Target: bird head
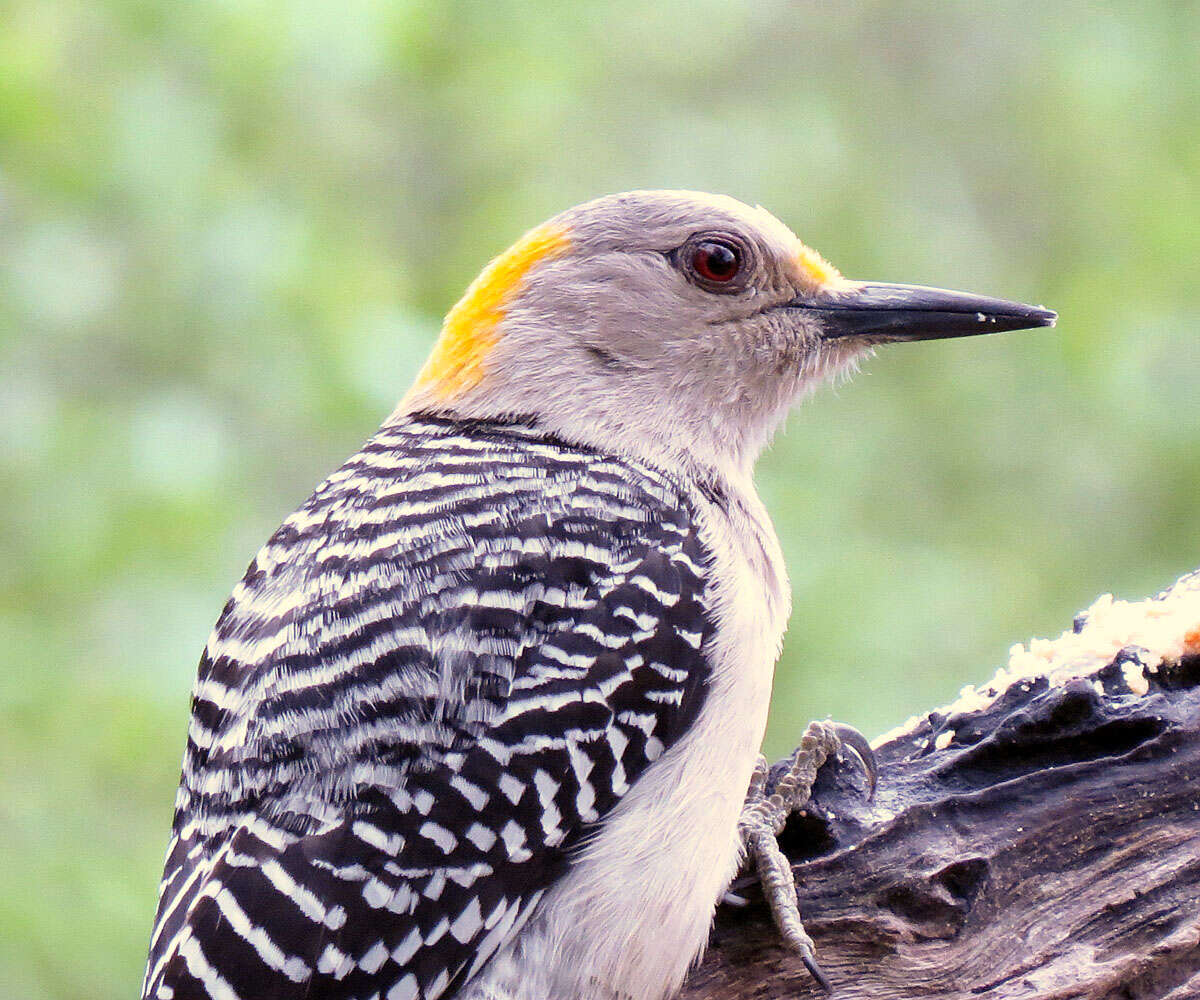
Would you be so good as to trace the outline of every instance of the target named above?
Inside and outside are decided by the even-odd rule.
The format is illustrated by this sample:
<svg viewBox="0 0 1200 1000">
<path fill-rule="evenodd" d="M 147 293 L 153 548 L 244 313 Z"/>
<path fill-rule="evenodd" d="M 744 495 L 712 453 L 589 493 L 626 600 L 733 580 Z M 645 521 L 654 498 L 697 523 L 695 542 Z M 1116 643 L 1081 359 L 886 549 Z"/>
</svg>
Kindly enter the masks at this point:
<svg viewBox="0 0 1200 1000">
<path fill-rule="evenodd" d="M 948 338 L 1054 324 L 1056 315 L 1042 308 L 939 289 L 848 280 L 768 212 L 723 196 L 677 191 L 639 191 L 603 197 L 568 210 L 533 230 L 490 264 L 447 316 L 440 339 L 399 412 L 434 412 L 472 418 L 529 418 L 564 438 L 619 453 L 710 469 L 747 471 L 790 407 L 824 379 L 846 371 L 880 342 Z"/>
</svg>

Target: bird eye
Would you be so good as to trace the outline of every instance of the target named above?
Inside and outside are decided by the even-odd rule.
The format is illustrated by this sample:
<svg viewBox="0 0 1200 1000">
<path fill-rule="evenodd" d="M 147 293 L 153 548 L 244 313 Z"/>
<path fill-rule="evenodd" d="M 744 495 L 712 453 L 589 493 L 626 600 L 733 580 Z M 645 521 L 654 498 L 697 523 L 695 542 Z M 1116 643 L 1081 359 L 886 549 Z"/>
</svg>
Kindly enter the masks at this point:
<svg viewBox="0 0 1200 1000">
<path fill-rule="evenodd" d="M 696 274 L 706 281 L 721 284 L 728 283 L 738 275 L 741 267 L 741 254 L 739 248 L 731 243 L 709 239 L 698 243 L 693 247 L 691 255 L 691 264 Z"/>
</svg>

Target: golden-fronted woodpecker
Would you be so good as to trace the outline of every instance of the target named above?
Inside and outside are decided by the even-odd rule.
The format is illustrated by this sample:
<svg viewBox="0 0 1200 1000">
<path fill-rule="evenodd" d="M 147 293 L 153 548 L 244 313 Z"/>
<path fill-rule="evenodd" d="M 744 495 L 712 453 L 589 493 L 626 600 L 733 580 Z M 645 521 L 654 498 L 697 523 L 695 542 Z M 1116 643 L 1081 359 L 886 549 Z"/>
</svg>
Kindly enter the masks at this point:
<svg viewBox="0 0 1200 1000">
<path fill-rule="evenodd" d="M 279 527 L 234 589 L 203 652 L 142 996 L 156 1000 L 663 1000 L 675 992 L 706 941 L 715 907 L 748 851 L 757 863 L 786 939 L 812 964 L 789 873 L 773 840 L 790 807 L 806 798 L 817 767 L 845 741 L 870 761 L 860 736 L 818 722 L 769 796 L 759 750 L 790 597 L 780 547 L 751 477 L 756 458 L 789 409 L 827 376 L 850 369 L 873 345 L 1053 325 L 1052 311 L 933 288 L 848 281 L 767 212 L 721 196 L 664 191 L 613 195 L 574 208 L 533 230 L 488 266 L 453 310 L 416 384 L 376 434 Z"/>
</svg>

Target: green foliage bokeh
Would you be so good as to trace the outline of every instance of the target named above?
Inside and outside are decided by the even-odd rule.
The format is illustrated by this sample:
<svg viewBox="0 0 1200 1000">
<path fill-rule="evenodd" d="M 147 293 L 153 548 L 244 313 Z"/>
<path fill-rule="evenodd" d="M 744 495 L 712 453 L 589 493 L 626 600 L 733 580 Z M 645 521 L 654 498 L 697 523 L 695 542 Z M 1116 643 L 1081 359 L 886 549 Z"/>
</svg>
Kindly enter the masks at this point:
<svg viewBox="0 0 1200 1000">
<path fill-rule="evenodd" d="M 875 734 L 989 676 L 1012 642 L 1056 633 L 1099 592 L 1141 597 L 1200 562 L 1197 289 L 1200 284 L 1200 13 L 1194 4 L 721 3 L 560 5 L 306 0 L 0 2 L 0 464 L 5 504 L 0 547 L 0 995 L 108 1000 L 137 992 L 199 650 L 230 588 L 273 527 L 382 420 L 412 378 L 447 308 L 487 259 L 548 214 L 601 193 L 641 186 L 721 191 L 768 207 L 851 276 L 942 285 L 1048 304 L 1063 315 L 1058 330 L 887 349 L 855 380 L 804 405 L 762 463 L 759 481 L 788 553 L 796 604 L 778 678 L 767 750 L 781 755 L 809 717 L 832 715 Z"/>
</svg>

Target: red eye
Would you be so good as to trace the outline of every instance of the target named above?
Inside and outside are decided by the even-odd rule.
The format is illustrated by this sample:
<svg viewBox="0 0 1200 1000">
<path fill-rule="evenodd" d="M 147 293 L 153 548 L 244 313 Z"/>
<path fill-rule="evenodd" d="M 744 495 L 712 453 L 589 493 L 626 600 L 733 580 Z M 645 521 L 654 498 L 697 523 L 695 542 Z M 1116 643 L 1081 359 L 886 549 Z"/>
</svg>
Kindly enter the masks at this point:
<svg viewBox="0 0 1200 1000">
<path fill-rule="evenodd" d="M 707 240 L 697 244 L 692 252 L 691 264 L 696 273 L 705 280 L 716 283 L 725 283 L 737 276 L 741 266 L 741 258 L 739 250 L 729 243 Z"/>
</svg>

